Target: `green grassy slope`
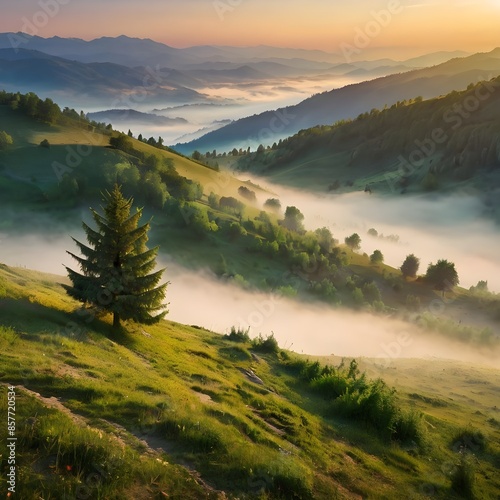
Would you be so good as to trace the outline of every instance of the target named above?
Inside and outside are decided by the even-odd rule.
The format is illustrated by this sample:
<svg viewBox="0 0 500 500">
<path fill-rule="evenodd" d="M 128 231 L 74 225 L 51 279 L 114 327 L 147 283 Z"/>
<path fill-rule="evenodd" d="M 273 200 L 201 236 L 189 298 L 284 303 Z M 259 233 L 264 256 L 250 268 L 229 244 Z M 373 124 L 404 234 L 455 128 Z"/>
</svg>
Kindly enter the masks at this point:
<svg viewBox="0 0 500 500">
<path fill-rule="evenodd" d="M 29 118 L 5 105 L 0 105 L 0 130 L 6 131 L 14 139 L 14 145 L 6 150 L 0 150 L 0 163 L 2 167 L 0 174 L 5 177 L 28 183 L 32 189 L 36 189 L 41 193 L 59 181 L 52 164 L 56 162 L 68 169 L 63 171 L 74 176 L 82 172 L 91 177 L 107 162 L 122 162 L 124 157 L 122 152 L 109 148 L 110 135 L 89 129 L 87 123 L 66 119 L 64 124 L 50 125 Z M 226 173 L 218 172 L 199 163 L 166 150 L 161 150 L 138 140 L 131 138 L 132 145 L 137 151 L 163 159 L 173 160 L 175 167 L 180 175 L 210 187 L 210 190 L 221 196 L 229 195 L 238 197 L 238 187 L 245 184 Z M 50 149 L 39 148 L 39 143 L 45 139 L 49 140 Z M 117 132 L 110 133 L 116 137 Z"/>
<path fill-rule="evenodd" d="M 305 363 L 292 365 L 288 353 L 261 353 L 248 342 L 233 342 L 212 332 L 166 321 L 145 329 L 129 324 L 124 335 L 111 336 L 108 319 L 88 321 L 89 315 L 73 312 L 78 306 L 65 295 L 58 277 L 1 265 L 0 270 L 0 409 L 5 410 L 8 384 L 16 386 L 18 495 L 22 499 L 75 497 L 144 499 L 149 498 L 402 498 L 459 498 L 450 488 L 462 440 L 474 454 L 477 498 L 497 498 L 500 487 L 496 470 L 500 464 L 497 370 L 450 362 L 396 360 L 377 371 L 401 389 L 397 398 L 405 409 L 413 406 L 424 414 L 425 437 L 421 444 L 390 442 L 370 426 L 339 416 L 325 395 L 313 390 L 292 366 L 311 367 Z M 6 490 L 6 426 L 0 426 L 0 491 Z"/>
</svg>

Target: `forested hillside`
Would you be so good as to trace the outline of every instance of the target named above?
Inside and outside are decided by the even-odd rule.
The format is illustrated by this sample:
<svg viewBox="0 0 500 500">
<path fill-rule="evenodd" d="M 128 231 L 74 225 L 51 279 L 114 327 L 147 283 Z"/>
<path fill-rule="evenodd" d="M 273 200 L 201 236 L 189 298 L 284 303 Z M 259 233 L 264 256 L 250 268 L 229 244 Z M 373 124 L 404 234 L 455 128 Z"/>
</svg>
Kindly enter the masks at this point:
<svg viewBox="0 0 500 500">
<path fill-rule="evenodd" d="M 492 80 L 470 85 L 466 90 L 427 100 L 419 98 L 402 101 L 381 110 L 375 109 L 359 115 L 356 119 L 343 121 L 327 126 L 320 126 L 303 130 L 267 149 L 263 148 L 250 155 L 239 156 L 236 164 L 239 169 L 257 172 L 281 183 L 336 192 L 367 189 L 372 192 L 399 193 L 430 191 L 451 191 L 466 188 L 475 189 L 490 204 L 499 201 L 497 180 L 500 172 L 500 77 Z"/>
</svg>

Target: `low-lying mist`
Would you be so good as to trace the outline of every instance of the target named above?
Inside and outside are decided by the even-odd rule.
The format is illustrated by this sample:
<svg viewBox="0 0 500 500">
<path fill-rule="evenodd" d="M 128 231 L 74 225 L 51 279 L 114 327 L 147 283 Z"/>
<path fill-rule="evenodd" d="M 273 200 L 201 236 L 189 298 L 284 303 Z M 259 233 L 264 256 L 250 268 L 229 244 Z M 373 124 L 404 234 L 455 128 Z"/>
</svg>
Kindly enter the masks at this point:
<svg viewBox="0 0 500 500">
<path fill-rule="evenodd" d="M 468 288 L 481 280 L 487 280 L 490 290 L 500 292 L 500 231 L 493 221 L 483 216 L 483 206 L 480 200 L 470 194 L 383 196 L 361 192 L 337 195 L 324 195 L 283 187 L 269 183 L 262 179 L 242 174 L 241 180 L 249 179 L 279 196 L 283 209 L 290 204 L 300 209 L 305 216 L 305 226 L 310 229 L 326 226 L 332 231 L 333 236 L 341 242 L 350 234 L 357 232 L 361 238 L 361 253 L 365 252 L 369 255 L 376 249 L 382 250 L 386 263 L 398 268 L 408 254 L 412 253 L 421 259 L 419 274 L 424 274 L 429 263 L 435 263 L 440 259 L 446 259 L 455 263 L 461 286 Z M 372 227 L 379 233 L 379 237 L 373 237 L 367 234 Z M 397 243 L 390 239 L 390 234 L 400 237 Z"/>
<path fill-rule="evenodd" d="M 409 323 L 353 310 L 333 309 L 325 305 L 301 302 L 273 294 L 245 290 L 233 284 L 221 282 L 208 272 L 190 270 L 175 264 L 171 258 L 162 253 L 158 263 L 167 269 L 163 279 L 170 281 L 167 292 L 169 311 L 167 319 L 186 324 L 201 326 L 220 333 L 228 333 L 232 326 L 245 329 L 249 327 L 251 336 L 274 334 L 281 347 L 308 354 L 319 355 L 359 356 L 385 358 L 389 361 L 398 358 L 446 358 L 495 365 L 498 361 L 498 352 L 482 352 L 434 334 L 426 334 Z M 0 262 L 13 266 L 20 266 L 65 276 L 64 264 L 74 267 L 75 263 L 65 250 L 75 251 L 75 246 L 67 232 L 41 235 L 17 236 L 0 235 Z M 77 238 L 84 239 L 81 231 L 70 231 Z"/>
<path fill-rule="evenodd" d="M 126 120 L 115 126 L 125 132 L 130 128 L 136 136 L 140 133 L 144 136 L 160 136 L 164 139 L 166 144 L 174 144 L 198 138 L 208 132 L 224 125 L 227 120 L 235 120 L 270 110 L 297 104 L 314 94 L 362 81 L 365 78 L 330 75 L 321 75 L 317 76 L 296 78 L 281 78 L 273 80 L 216 83 L 197 90 L 206 97 L 207 101 L 190 105 L 181 105 L 169 103 L 156 103 L 155 107 L 138 101 L 130 103 L 127 99 L 127 107 L 132 107 L 137 111 L 152 113 L 171 118 L 184 118 L 188 123 L 173 126 L 139 125 L 131 120 L 129 124 Z M 255 148 L 259 145 L 251 145 Z"/>
<path fill-rule="evenodd" d="M 459 343 L 424 332 L 411 324 L 398 320 L 346 309 L 333 309 L 325 305 L 304 303 L 273 294 L 246 291 L 234 285 L 217 281 L 207 273 L 189 271 L 171 263 L 168 267 L 168 275 L 171 282 L 168 290 L 169 310 L 168 318 L 186 324 L 202 326 L 221 333 L 229 333 L 231 326 L 250 329 L 251 336 L 274 334 L 280 346 L 301 353 L 316 355 L 358 356 L 393 359 L 400 358 L 442 358 L 485 363 L 494 366 L 498 363 L 498 352 L 473 350 Z"/>
</svg>

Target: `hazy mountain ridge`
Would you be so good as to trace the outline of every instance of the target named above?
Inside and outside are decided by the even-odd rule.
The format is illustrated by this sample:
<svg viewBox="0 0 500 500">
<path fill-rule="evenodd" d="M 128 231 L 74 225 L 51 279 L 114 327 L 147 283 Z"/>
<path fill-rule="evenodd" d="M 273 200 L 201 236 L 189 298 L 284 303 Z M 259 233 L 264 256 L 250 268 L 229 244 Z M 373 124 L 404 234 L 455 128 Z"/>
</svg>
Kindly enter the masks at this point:
<svg viewBox="0 0 500 500">
<path fill-rule="evenodd" d="M 45 54 L 41 52 L 22 49 L 0 49 L 0 86 L 9 91 L 15 91 L 26 88 L 33 90 L 33 81 L 37 91 L 40 89 L 47 93 L 63 92 L 78 99 L 80 94 L 87 94 L 87 105 L 92 105 L 96 100 L 120 98 L 125 93 L 134 92 L 144 94 L 145 82 L 154 81 L 155 85 L 148 86 L 147 97 L 162 103 L 161 99 L 167 102 L 193 102 L 206 100 L 204 96 L 173 81 L 168 80 L 168 74 L 156 75 L 156 81 L 153 80 L 155 75 L 144 68 L 131 68 L 114 63 L 105 62 L 101 63 L 83 63 Z M 134 101 L 133 96 L 128 99 Z"/>
<path fill-rule="evenodd" d="M 254 148 L 260 143 L 269 145 L 273 142 L 295 133 L 302 129 L 318 125 L 328 125 L 342 119 L 353 118 L 373 108 L 381 108 L 399 101 L 417 97 L 432 98 L 456 90 L 463 89 L 470 83 L 490 78 L 500 74 L 500 49 L 496 49 L 489 53 L 474 55 L 449 61 L 436 66 L 383 77 L 315 95 L 294 106 L 283 108 L 244 118 L 187 144 L 177 144 L 176 148 L 185 153 L 189 153 L 196 149 L 203 151 L 208 149 L 228 150 L 234 147 L 246 149 L 247 145 Z"/>
<path fill-rule="evenodd" d="M 79 39 L 54 37 L 46 38 L 18 33 L 2 33 L 0 37 L 0 49 L 34 50 L 55 56 L 84 63 L 97 62 L 110 62 L 131 67 L 146 66 L 154 67 L 159 66 L 182 71 L 227 70 L 245 66 L 258 70 L 265 68 L 275 76 L 284 76 L 338 72 L 345 63 L 341 55 L 316 50 L 294 49 L 267 46 L 245 47 L 197 46 L 179 49 L 148 39 L 131 38 L 126 36 L 113 37 L 104 37 L 89 41 Z M 440 52 L 410 59 L 406 61 L 396 61 L 387 58 L 373 61 L 354 61 L 349 64 L 353 69 L 366 70 L 370 75 L 373 70 L 380 74 L 384 68 L 415 68 L 446 60 L 464 52 Z"/>
<path fill-rule="evenodd" d="M 0 85 L 11 91 L 33 91 L 69 106 L 91 112 L 114 108 L 132 109 L 149 113 L 153 107 L 163 107 L 179 104 L 232 101 L 236 106 L 226 116 L 222 111 L 212 117 L 206 114 L 199 119 L 189 110 L 183 118 L 187 120 L 177 135 L 173 129 L 162 131 L 159 122 L 149 124 L 149 133 L 164 136 L 169 143 L 180 142 L 189 138 L 200 138 L 202 129 L 215 130 L 223 123 L 263 111 L 266 102 L 269 108 L 275 107 L 277 102 L 283 106 L 296 103 L 315 92 L 332 89 L 351 83 L 383 76 L 396 71 L 405 71 L 425 61 L 427 55 L 411 63 L 394 61 L 387 58 L 371 61 L 354 61 L 347 65 L 340 55 L 319 51 L 262 46 L 252 47 L 229 47 L 207 46 L 178 49 L 147 39 L 132 38 L 125 36 L 101 38 L 89 41 L 71 38 L 29 36 L 21 33 L 0 33 L 0 49 L 2 56 L 0 67 Z M 454 53 L 428 54 L 429 61 L 450 58 Z M 134 126 L 134 122 L 120 123 L 126 129 Z"/>
</svg>

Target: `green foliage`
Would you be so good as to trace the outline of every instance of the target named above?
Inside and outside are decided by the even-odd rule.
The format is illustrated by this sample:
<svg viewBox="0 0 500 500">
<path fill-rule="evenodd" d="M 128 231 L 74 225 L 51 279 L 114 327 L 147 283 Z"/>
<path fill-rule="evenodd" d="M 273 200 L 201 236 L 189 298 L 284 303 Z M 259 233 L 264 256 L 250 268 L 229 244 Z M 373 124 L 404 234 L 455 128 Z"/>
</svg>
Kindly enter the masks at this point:
<svg viewBox="0 0 500 500">
<path fill-rule="evenodd" d="M 347 367 L 343 361 L 339 366 L 322 366 L 317 362 L 312 363 L 306 360 L 293 360 L 285 362 L 286 366 L 293 370 L 300 378 L 308 383 L 313 391 L 320 394 L 330 402 L 330 409 L 331 413 L 363 423 L 377 430 L 382 437 L 402 442 L 414 442 L 422 446 L 425 440 L 425 431 L 422 424 L 422 415 L 414 411 L 403 411 L 400 407 L 394 389 L 390 389 L 381 379 L 368 380 L 365 374 L 360 372 L 357 361 L 353 359 Z"/>
<path fill-rule="evenodd" d="M 149 172 L 145 174 L 142 187 L 145 198 L 150 202 L 152 207 L 159 209 L 163 208 L 169 196 L 166 185 L 162 181 L 161 176 L 156 172 Z M 135 171 L 130 169 L 127 173 L 131 176 L 135 176 Z"/>
<path fill-rule="evenodd" d="M 422 182 L 422 188 L 426 191 L 434 191 L 438 189 L 439 185 L 438 179 L 437 178 L 435 174 L 431 172 L 429 172 L 424 178 Z"/>
<path fill-rule="evenodd" d="M 315 235 L 320 246 L 322 252 L 327 254 L 331 253 L 335 245 L 335 241 L 331 232 L 328 228 L 324 227 L 323 228 L 319 228 L 315 230 Z"/>
<path fill-rule="evenodd" d="M 183 213 L 187 220 L 187 224 L 193 231 L 197 235 L 201 237 L 205 237 L 212 232 L 217 232 L 219 228 L 215 221 L 211 221 L 206 210 L 198 207 L 192 203 L 184 204 Z"/>
<path fill-rule="evenodd" d="M 364 297 L 363 292 L 360 288 L 356 287 L 352 290 L 351 295 L 351 297 L 354 304 L 359 307 L 359 306 L 363 305 L 364 301 Z"/>
<path fill-rule="evenodd" d="M 49 124 L 53 124 L 58 122 L 62 115 L 61 111 L 58 105 L 48 98 L 44 100 L 40 99 L 37 95 L 31 92 L 26 94 L 14 93 L 16 94 L 9 93 L 2 91 L 0 95 L 0 104 L 4 104 L 9 105 L 11 109 L 22 113 L 26 116 Z"/>
<path fill-rule="evenodd" d="M 429 264 L 426 275 L 426 280 L 433 285 L 436 290 L 445 291 L 450 290 L 454 287 L 459 284 L 459 278 L 454 264 L 445 260 L 438 260 L 437 264 Z"/>
<path fill-rule="evenodd" d="M 475 487 L 476 483 L 476 475 L 475 456 L 462 449 L 458 454 L 458 460 L 451 475 L 451 486 L 452 490 L 463 498 L 472 499 L 478 498 Z"/>
<path fill-rule="evenodd" d="M 247 328 L 246 330 L 239 327 L 237 328 L 233 326 L 231 329 L 229 334 L 225 335 L 225 339 L 226 338 L 231 341 L 236 342 L 245 343 L 249 343 L 250 341 L 249 330 L 251 329 Z"/>
<path fill-rule="evenodd" d="M 256 201 L 256 193 L 245 186 L 239 186 L 238 191 L 239 195 L 244 198 L 253 203 L 257 202 Z"/>
<path fill-rule="evenodd" d="M 229 226 L 228 231 L 229 236 L 233 241 L 239 238 L 245 237 L 247 234 L 247 232 L 242 225 L 236 222 L 232 222 Z"/>
<path fill-rule="evenodd" d="M 7 148 L 9 146 L 13 145 L 13 140 L 12 136 L 11 136 L 4 131 L 0 131 L 0 150 L 3 149 Z"/>
<path fill-rule="evenodd" d="M 419 267 L 420 263 L 420 259 L 413 254 L 409 254 L 405 259 L 405 260 L 401 266 L 400 269 L 402 273 L 405 278 L 409 277 L 414 278 L 416 277 Z"/>
<path fill-rule="evenodd" d="M 142 497 L 195 499 L 224 495 L 236 498 L 336 498 L 352 496 L 394 498 L 415 491 L 415 485 L 427 485 L 438 464 L 447 465 L 456 446 L 465 446 L 476 454 L 475 490 L 478 497 L 495 497 L 497 486 L 495 466 L 499 450 L 497 440 L 484 437 L 497 433 L 499 423 L 487 413 L 495 393 L 495 370 L 442 361 L 394 360 L 384 375 L 403 382 L 405 400 L 408 389 L 425 391 L 421 396 L 409 395 L 419 411 L 406 410 L 399 395 L 362 372 L 355 361 L 333 366 L 280 350 L 276 355 L 250 356 L 244 330 L 234 329 L 234 341 L 206 330 L 164 321 L 148 328 L 145 336 L 140 329 L 124 341 L 112 342 L 101 334 L 99 323 L 88 324 L 75 314 L 72 319 L 89 333 L 74 338 L 64 327 L 73 304 L 60 286 L 58 278 L 0 265 L 1 314 L 0 339 L 2 366 L 0 381 L 17 384 L 19 476 L 19 498 L 77 498 L 79 486 L 99 485 L 94 490 L 79 490 L 80 496 L 116 500 Z M 451 468 L 441 466 L 431 482 L 439 497 L 465 495 L 462 485 L 452 492 L 444 487 L 451 482 Z M 59 398 L 71 419 L 46 405 L 60 405 L 55 398 L 31 405 L 22 388 L 23 383 L 44 396 Z M 433 446 L 426 446 L 420 411 L 429 414 L 428 434 Z M 396 404 L 391 432 L 380 426 L 390 420 L 391 396 Z M 463 398 L 448 399 L 448 385 L 459 388 Z M 452 434 L 464 419 L 471 419 L 475 426 Z M 249 380 L 242 370 L 262 378 L 264 386 Z M 165 449 L 172 461 L 146 446 Z M 478 430 L 484 438 L 484 451 L 469 446 L 482 441 Z M 0 407 L 6 407 L 6 390 L 0 392 Z M 97 469 L 100 481 L 85 481 Z M 190 473 L 174 463 L 190 463 Z M 6 428 L 2 428 L 0 440 L 6 441 Z M 444 384 L 432 385 L 437 376 Z M 378 371 L 379 363 L 368 365 Z"/>
<path fill-rule="evenodd" d="M 233 213 L 241 217 L 243 213 L 244 208 L 244 204 L 235 198 L 233 197 L 221 197 L 219 201 L 219 205 L 222 210 L 226 210 L 230 213 Z"/>
<path fill-rule="evenodd" d="M 137 226 L 143 211 L 138 209 L 135 214 L 130 215 L 133 200 L 124 198 L 119 187 L 116 184 L 112 192 L 107 192 L 102 196 L 105 203 L 103 216 L 92 210 L 92 214 L 97 227 L 97 231 L 82 223 L 90 247 L 74 239 L 83 257 L 68 252 L 79 264 L 82 274 L 66 267 L 72 286 L 66 286 L 67 293 L 75 299 L 105 312 L 114 313 L 114 327 L 119 327 L 121 319 L 131 319 L 140 323 L 152 324 L 163 318 L 166 313 L 162 302 L 165 296 L 166 284 L 157 287 L 164 271 L 151 272 L 155 267 L 158 248 L 148 250 L 146 246 L 149 223 L 142 226 Z"/>
<path fill-rule="evenodd" d="M 132 140 L 126 134 L 120 134 L 117 136 L 110 137 L 109 142 L 110 146 L 114 148 L 122 151 L 128 153 L 133 152 L 134 151 Z"/>
<path fill-rule="evenodd" d="M 338 296 L 337 298 L 338 293 L 336 288 L 331 281 L 327 279 L 323 279 L 322 281 L 314 283 L 311 288 L 312 292 L 327 299 L 329 301 L 334 303 L 338 303 Z"/>
<path fill-rule="evenodd" d="M 211 208 L 215 210 L 219 209 L 219 203 L 220 197 L 218 196 L 213 192 L 212 191 L 208 197 L 208 203 L 210 207 Z"/>
<path fill-rule="evenodd" d="M 487 169 L 497 169 L 500 165 L 500 157 L 498 147 L 498 127 L 491 122 L 491 113 L 498 113 L 499 102 L 496 97 L 480 102 L 474 112 L 474 120 L 461 120 L 460 126 L 448 131 L 442 141 L 432 141 L 432 147 L 422 148 L 422 160 L 407 163 L 407 167 L 394 171 L 389 170 L 388 165 L 394 164 L 399 156 L 410 158 L 415 151 L 415 140 L 426 136 L 426 131 L 442 129 L 443 118 L 449 109 L 456 109 L 465 102 L 475 100 L 481 89 L 498 87 L 500 77 L 496 78 L 487 83 L 481 82 L 461 92 L 452 92 L 447 95 L 423 101 L 418 99 L 400 101 L 389 107 L 360 114 L 356 120 L 344 120 L 331 125 L 322 125 L 303 130 L 284 140 L 273 150 L 254 154 L 254 163 L 245 158 L 239 161 L 239 168 L 266 168 L 263 172 L 279 176 L 283 181 L 304 187 L 323 188 L 333 192 L 343 185 L 357 190 L 364 185 L 376 191 L 434 190 L 451 186 L 458 188 L 458 181 L 480 177 L 483 181 L 488 182 Z M 356 173 L 356 183 L 351 178 L 353 169 Z M 401 123 L 410 123 L 411 127 L 401 127 Z"/>
<path fill-rule="evenodd" d="M 384 257 L 381 251 L 379 250 L 375 250 L 370 256 L 370 262 L 375 265 L 383 263 L 384 259 Z"/>
<path fill-rule="evenodd" d="M 486 437 L 483 432 L 469 424 L 467 427 L 458 430 L 452 438 L 452 446 L 455 451 L 459 451 L 462 449 L 472 453 L 485 452 L 487 445 Z"/>
<path fill-rule="evenodd" d="M 300 233 L 304 232 L 304 228 L 303 224 L 304 216 L 297 207 L 293 206 L 289 206 L 286 208 L 284 220 L 281 222 L 283 226 L 292 231 Z"/>
<path fill-rule="evenodd" d="M 273 354 L 277 354 L 279 351 L 279 346 L 277 341 L 274 336 L 274 332 L 273 334 L 263 337 L 261 333 L 259 336 L 252 340 L 252 346 L 254 350 L 259 352 Z"/>
<path fill-rule="evenodd" d="M 61 180 L 59 184 L 60 199 L 65 199 L 74 200 L 79 190 L 78 182 L 75 178 L 68 175 L 65 175 Z"/>
<path fill-rule="evenodd" d="M 293 298 L 297 296 L 298 292 L 296 288 L 295 288 L 291 285 L 283 285 L 276 288 L 276 293 L 284 297 L 291 298 Z"/>
<path fill-rule="evenodd" d="M 219 257 L 217 264 L 215 266 L 214 271 L 217 276 L 220 277 L 228 276 L 229 274 L 229 269 L 225 258 L 223 254 L 220 254 Z"/>
<path fill-rule="evenodd" d="M 476 286 L 471 286 L 469 289 L 470 292 L 477 295 L 481 296 L 482 295 L 490 295 L 490 293 L 488 287 L 488 282 L 483 280 L 479 280 Z"/>
<path fill-rule="evenodd" d="M 350 236 L 345 238 L 345 244 L 350 248 L 353 250 L 359 250 L 361 245 L 361 240 L 360 236 L 356 233 L 354 233 Z"/>
<path fill-rule="evenodd" d="M 460 324 L 453 320 L 446 318 L 441 318 L 429 313 L 425 312 L 417 316 L 417 324 L 421 327 L 426 330 L 440 333 L 456 340 L 459 340 L 463 342 L 469 342 L 487 345 L 493 343 L 495 338 L 491 329 L 487 328 L 476 327 L 464 324 Z"/>
<path fill-rule="evenodd" d="M 267 208 L 274 211 L 279 211 L 281 208 L 281 203 L 279 199 L 273 198 L 268 198 L 264 204 L 265 208 Z"/>
</svg>

